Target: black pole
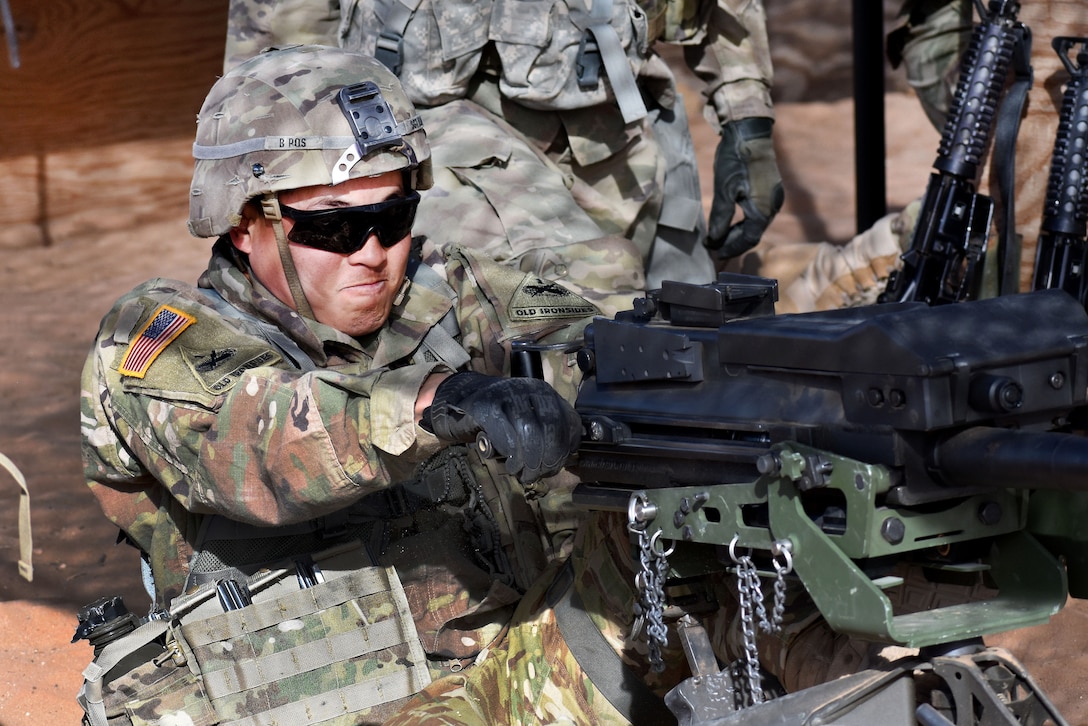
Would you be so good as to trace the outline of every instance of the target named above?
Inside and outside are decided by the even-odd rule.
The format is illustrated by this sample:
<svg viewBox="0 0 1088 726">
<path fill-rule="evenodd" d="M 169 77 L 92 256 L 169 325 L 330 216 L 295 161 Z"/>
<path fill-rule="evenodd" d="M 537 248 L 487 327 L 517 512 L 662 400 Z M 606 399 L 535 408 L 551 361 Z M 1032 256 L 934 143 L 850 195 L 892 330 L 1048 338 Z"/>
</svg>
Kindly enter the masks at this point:
<svg viewBox="0 0 1088 726">
<path fill-rule="evenodd" d="M 887 213 L 885 154 L 884 76 L 885 66 L 884 50 L 883 3 L 876 0 L 852 0 L 855 149 L 856 219 L 858 233 L 866 230 Z"/>
</svg>

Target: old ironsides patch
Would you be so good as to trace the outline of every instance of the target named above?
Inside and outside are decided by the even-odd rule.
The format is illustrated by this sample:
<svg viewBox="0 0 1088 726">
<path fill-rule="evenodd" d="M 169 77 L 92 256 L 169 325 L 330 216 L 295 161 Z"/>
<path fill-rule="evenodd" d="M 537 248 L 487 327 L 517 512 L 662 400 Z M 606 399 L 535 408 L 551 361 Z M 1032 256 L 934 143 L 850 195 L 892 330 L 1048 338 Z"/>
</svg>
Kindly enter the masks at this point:
<svg viewBox="0 0 1088 726">
<path fill-rule="evenodd" d="M 533 276 L 529 276 L 524 279 L 515 292 L 509 305 L 510 315 L 514 321 L 565 318 L 580 318 L 596 314 L 597 308 L 581 297 L 573 293 L 557 283 Z"/>
</svg>

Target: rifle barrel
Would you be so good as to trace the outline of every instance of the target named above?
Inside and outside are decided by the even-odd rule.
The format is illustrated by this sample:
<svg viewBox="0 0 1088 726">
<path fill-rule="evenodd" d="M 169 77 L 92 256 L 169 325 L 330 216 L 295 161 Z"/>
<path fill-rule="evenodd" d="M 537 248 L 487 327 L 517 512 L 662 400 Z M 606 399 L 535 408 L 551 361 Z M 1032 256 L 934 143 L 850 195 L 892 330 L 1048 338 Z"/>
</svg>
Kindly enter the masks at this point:
<svg viewBox="0 0 1088 726">
<path fill-rule="evenodd" d="M 930 464 L 942 482 L 950 485 L 1046 489 L 1068 491 L 1088 491 L 1088 438 L 1076 435 L 1051 432 L 1029 432 L 976 426 L 958 433 L 938 443 L 931 452 Z"/>
</svg>

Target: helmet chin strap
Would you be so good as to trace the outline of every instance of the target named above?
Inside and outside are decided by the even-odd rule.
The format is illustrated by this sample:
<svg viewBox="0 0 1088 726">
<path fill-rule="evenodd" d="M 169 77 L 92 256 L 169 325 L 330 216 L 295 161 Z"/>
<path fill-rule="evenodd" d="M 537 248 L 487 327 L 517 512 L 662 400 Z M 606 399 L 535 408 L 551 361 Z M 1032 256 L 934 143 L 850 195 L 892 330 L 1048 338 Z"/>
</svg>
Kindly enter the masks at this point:
<svg viewBox="0 0 1088 726">
<path fill-rule="evenodd" d="M 411 285 L 411 279 L 406 275 L 399 288 L 394 298 L 393 303 L 394 307 L 399 307 L 403 305 L 406 296 Z"/>
<path fill-rule="evenodd" d="M 292 257 L 282 222 L 282 215 L 277 196 L 273 194 L 266 194 L 261 198 L 262 212 L 265 218 L 271 221 L 277 243 L 277 247 L 281 263 L 296 310 L 301 315 L 312 320 L 317 320 L 306 297 Z"/>
</svg>

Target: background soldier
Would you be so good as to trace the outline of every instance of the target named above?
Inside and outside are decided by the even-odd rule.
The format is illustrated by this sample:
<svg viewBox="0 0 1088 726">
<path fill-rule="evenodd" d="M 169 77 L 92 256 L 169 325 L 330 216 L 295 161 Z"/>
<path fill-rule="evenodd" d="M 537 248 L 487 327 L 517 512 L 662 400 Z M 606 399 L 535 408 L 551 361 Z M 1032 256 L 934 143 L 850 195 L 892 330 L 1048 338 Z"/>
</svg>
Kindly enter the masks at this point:
<svg viewBox="0 0 1088 726">
<path fill-rule="evenodd" d="M 899 256 L 908 248 L 921 201 L 915 201 L 902 210 L 887 215 L 843 245 L 803 242 L 760 247 L 742 259 L 741 266 L 747 271 L 780 280 L 780 299 L 777 308 L 780 312 L 802 312 L 872 304 L 883 291 L 891 271 L 900 266 Z M 960 59 L 969 42 L 973 26 L 971 0 L 906 0 L 901 7 L 895 27 L 886 39 L 886 52 L 894 68 L 902 67 L 927 116 L 938 131 L 943 129 L 958 79 Z"/>
<path fill-rule="evenodd" d="M 231 3 L 226 67 L 268 45 L 304 39 L 371 52 L 397 72 L 417 107 L 434 107 L 467 98 L 492 114 L 503 128 L 516 130 L 562 172 L 575 201 L 605 233 L 630 237 L 643 255 L 651 288 L 665 278 L 702 282 L 712 280 L 715 268 L 701 242 L 705 242 L 726 260 L 754 246 L 782 203 L 783 193 L 771 139 L 773 112 L 769 91 L 773 79 L 761 0 L 721 0 L 671 4 L 650 2 L 544 4 L 486 0 L 462 4 L 297 0 L 291 3 L 239 0 Z M 692 140 L 671 69 L 652 50 L 657 40 L 683 45 L 686 62 L 703 82 L 708 120 L 722 132 L 715 160 L 715 190 L 707 236 Z M 474 161 L 470 151 L 448 155 L 463 185 L 465 168 L 474 175 L 470 182 L 500 214 L 507 205 L 500 182 L 485 181 L 502 167 L 489 153 L 481 154 L 479 138 L 460 134 L 461 148 L 476 149 Z M 445 165 L 442 145 L 436 144 L 436 164 Z M 420 210 L 424 225 L 430 212 L 426 202 Z M 741 217 L 732 219 L 739 204 Z"/>
<path fill-rule="evenodd" d="M 760 247 L 742 258 L 739 268 L 780 280 L 780 312 L 799 312 L 870 303 L 884 290 L 889 271 L 899 266 L 899 254 L 908 247 L 920 204 L 915 201 L 902 211 L 891 214 L 843 245 L 804 242 Z M 1018 18 L 1031 30 L 1031 82 L 1015 142 L 1015 156 L 1013 229 L 1020 242 L 1020 290 L 1029 290 L 1042 218 L 1064 84 L 1070 79 L 1050 41 L 1062 36 L 1081 37 L 1087 33 L 1082 4 L 1072 0 L 1043 0 L 1023 3 Z M 896 28 L 887 37 L 887 51 L 892 65 L 901 66 L 928 117 L 938 131 L 943 130 L 960 71 L 960 59 L 968 45 L 975 19 L 973 0 L 907 0 L 902 6 Z M 987 155 L 979 174 L 978 191 L 994 198 L 997 218 L 1006 216 L 992 157 Z"/>
</svg>

